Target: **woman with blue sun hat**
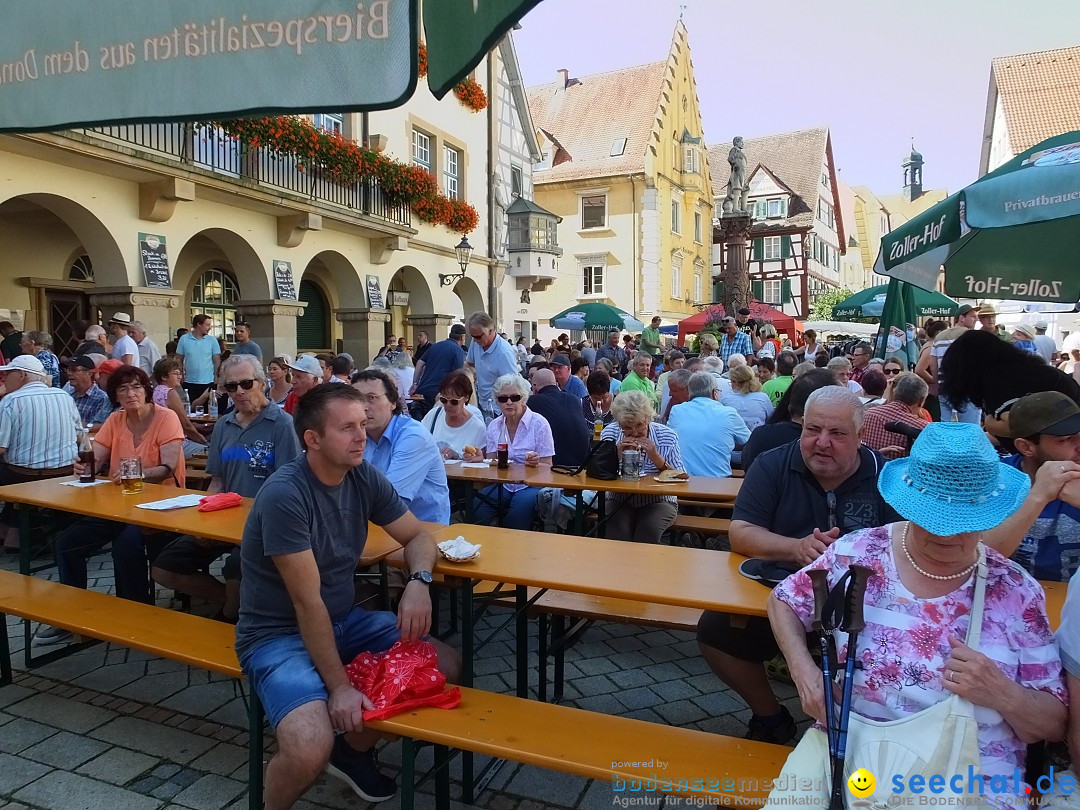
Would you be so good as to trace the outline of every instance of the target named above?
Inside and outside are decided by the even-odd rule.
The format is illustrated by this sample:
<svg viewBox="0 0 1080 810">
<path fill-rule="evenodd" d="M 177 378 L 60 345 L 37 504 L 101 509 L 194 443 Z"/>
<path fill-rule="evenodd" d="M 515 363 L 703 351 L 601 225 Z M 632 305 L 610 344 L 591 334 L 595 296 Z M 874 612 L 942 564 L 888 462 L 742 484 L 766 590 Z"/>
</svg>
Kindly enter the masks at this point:
<svg viewBox="0 0 1080 810">
<path fill-rule="evenodd" d="M 807 714 L 817 721 L 786 762 L 783 773 L 824 783 L 823 803 L 828 804 L 829 751 L 824 726 L 823 674 L 806 649 L 814 613 L 814 593 L 807 570 L 824 569 L 831 589 L 854 563 L 872 569 L 865 595 L 865 625 L 852 652 L 862 666 L 854 671 L 845 778 L 862 767 L 877 775 L 875 801 L 921 793 L 910 790 L 909 776 L 963 775 L 962 791 L 968 791 L 969 766 L 985 780 L 987 807 L 1026 799 L 1022 776 L 1027 743 L 1064 736 L 1067 699 L 1059 656 L 1050 628 L 1042 588 L 1023 569 L 981 542 L 982 533 L 1000 524 L 1021 505 L 1031 485 L 1026 475 L 1002 463 L 980 427 L 964 423 L 931 423 L 914 443 L 909 457 L 887 462 L 878 478 L 881 495 L 905 520 L 881 527 L 854 532 L 835 541 L 819 559 L 778 585 L 768 603 L 770 620 Z M 835 638 L 841 663 L 850 655 L 838 630 Z M 785 795 L 777 789 L 769 800 Z"/>
</svg>

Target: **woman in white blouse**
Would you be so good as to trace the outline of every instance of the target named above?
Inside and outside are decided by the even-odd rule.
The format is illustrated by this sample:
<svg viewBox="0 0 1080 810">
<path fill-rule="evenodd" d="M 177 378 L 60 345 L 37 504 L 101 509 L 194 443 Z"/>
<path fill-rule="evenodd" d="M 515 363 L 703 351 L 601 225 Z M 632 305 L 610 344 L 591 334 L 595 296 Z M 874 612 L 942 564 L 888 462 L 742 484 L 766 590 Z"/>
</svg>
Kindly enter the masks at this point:
<svg viewBox="0 0 1080 810">
<path fill-rule="evenodd" d="M 442 382 L 438 392 L 436 406 L 427 413 L 422 423 L 431 433 L 439 448 L 444 459 L 461 459 L 466 446 L 481 448 L 486 446 L 486 426 L 477 408 L 468 405 L 473 393 L 473 385 L 468 374 L 459 370 L 450 373 Z"/>
</svg>

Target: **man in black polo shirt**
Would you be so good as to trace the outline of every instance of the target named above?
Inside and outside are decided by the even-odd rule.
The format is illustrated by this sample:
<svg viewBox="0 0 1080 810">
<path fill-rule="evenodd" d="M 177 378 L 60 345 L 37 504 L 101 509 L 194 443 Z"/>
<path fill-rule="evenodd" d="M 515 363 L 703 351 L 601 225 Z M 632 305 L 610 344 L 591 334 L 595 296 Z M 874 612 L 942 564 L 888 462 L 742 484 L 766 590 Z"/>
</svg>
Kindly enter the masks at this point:
<svg viewBox="0 0 1080 810">
<path fill-rule="evenodd" d="M 746 476 L 735 505 L 730 532 L 732 550 L 745 555 L 801 567 L 813 562 L 840 536 L 856 530 L 883 525 L 901 519 L 882 499 L 875 484 L 884 459 L 858 441 L 862 417 L 859 398 L 840 386 L 828 386 L 813 392 L 807 400 L 800 439 L 762 454 Z M 741 619 L 716 612 L 705 612 L 698 624 L 698 645 L 711 669 L 746 701 L 752 711 L 747 738 L 784 744 L 795 736 L 796 724 L 788 711 L 776 700 L 763 664 L 780 652 L 766 618 Z"/>
<path fill-rule="evenodd" d="M 591 432 L 582 418 L 581 399 L 559 389 L 553 370 L 543 368 L 533 372 L 530 377 L 533 392 L 528 401 L 528 408 L 546 419 L 550 425 L 554 440 L 555 454 L 552 462 L 558 466 L 577 467 L 581 464 L 589 448 Z"/>
</svg>

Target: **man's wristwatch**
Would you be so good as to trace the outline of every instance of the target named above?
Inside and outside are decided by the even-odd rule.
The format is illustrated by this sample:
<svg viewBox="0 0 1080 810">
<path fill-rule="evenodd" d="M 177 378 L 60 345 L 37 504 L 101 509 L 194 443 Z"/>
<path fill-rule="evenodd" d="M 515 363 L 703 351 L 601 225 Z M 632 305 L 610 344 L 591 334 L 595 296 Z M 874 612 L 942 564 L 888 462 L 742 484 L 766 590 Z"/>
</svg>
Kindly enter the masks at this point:
<svg viewBox="0 0 1080 810">
<path fill-rule="evenodd" d="M 408 578 L 406 582 L 419 581 L 426 585 L 431 585 L 433 581 L 433 577 L 431 573 L 425 570 L 412 573 Z"/>
</svg>

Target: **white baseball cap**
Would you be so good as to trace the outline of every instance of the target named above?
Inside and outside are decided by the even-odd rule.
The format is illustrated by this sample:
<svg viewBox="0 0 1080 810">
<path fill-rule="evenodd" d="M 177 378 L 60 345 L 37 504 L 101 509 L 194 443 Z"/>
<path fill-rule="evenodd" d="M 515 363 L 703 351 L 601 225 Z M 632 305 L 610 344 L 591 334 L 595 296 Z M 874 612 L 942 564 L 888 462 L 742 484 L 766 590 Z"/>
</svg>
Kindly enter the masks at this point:
<svg viewBox="0 0 1080 810">
<path fill-rule="evenodd" d="M 0 372 L 17 371 L 21 371 L 42 376 L 48 376 L 41 361 L 36 356 L 23 354 L 15 357 L 7 364 L 0 367 Z"/>
<path fill-rule="evenodd" d="M 322 369 L 317 358 L 310 355 L 301 355 L 292 362 L 287 364 L 289 368 L 309 374 L 316 378 L 321 378 L 323 374 Z"/>
</svg>

